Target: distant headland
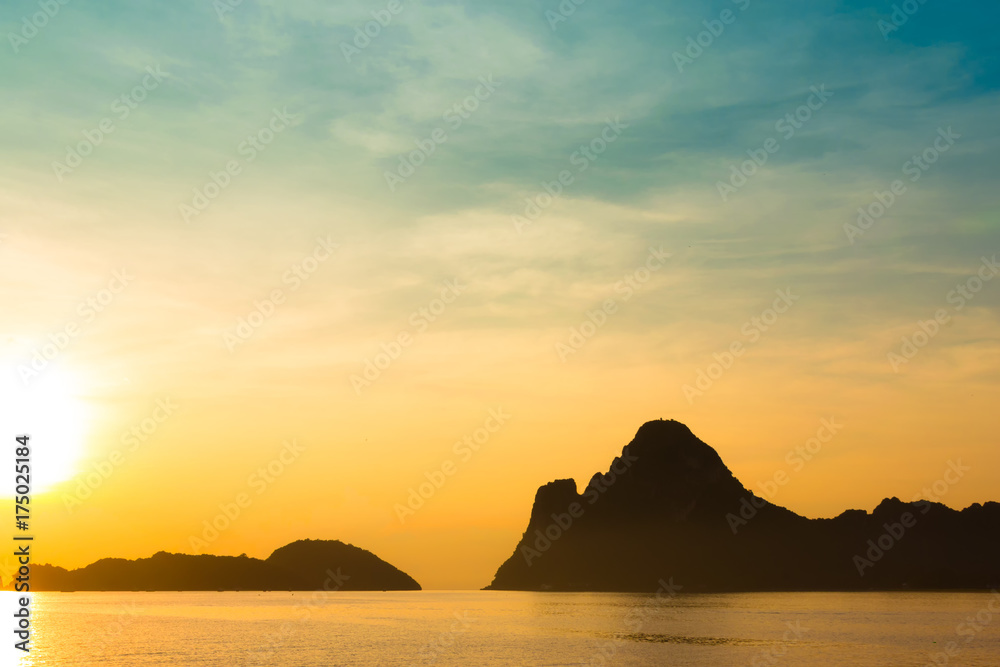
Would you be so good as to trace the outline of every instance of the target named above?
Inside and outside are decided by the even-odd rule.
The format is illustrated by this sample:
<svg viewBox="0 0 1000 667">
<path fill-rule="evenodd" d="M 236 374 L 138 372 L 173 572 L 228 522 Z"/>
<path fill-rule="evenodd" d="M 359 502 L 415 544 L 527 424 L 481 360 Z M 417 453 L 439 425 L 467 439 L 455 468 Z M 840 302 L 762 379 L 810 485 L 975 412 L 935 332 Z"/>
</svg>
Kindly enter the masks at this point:
<svg viewBox="0 0 1000 667">
<path fill-rule="evenodd" d="M 1000 586 L 1000 502 L 977 503 L 960 511 L 926 499 L 904 502 L 896 498 L 885 499 L 872 511 L 850 510 L 830 519 L 808 519 L 753 494 L 730 472 L 717 452 L 677 421 L 660 420 L 645 423 L 604 474 L 595 474 L 581 494 L 572 478 L 554 481 L 538 488 L 526 529 L 512 554 L 498 569 L 488 590 L 653 592 L 666 583 L 687 592 L 983 589 Z M 32 566 L 31 591 L 148 591 L 317 590 L 344 591 L 421 590 L 412 577 L 368 551 L 336 540 L 300 540 L 279 548 L 266 558 L 159 553 L 135 560 L 106 558 L 74 571 L 50 565 Z M 960 479 L 967 468 L 957 461 L 948 462 L 951 477 Z"/>
<path fill-rule="evenodd" d="M 284 590 L 288 591 L 311 590 L 348 591 L 387 590 L 421 590 L 420 585 L 410 576 L 366 550 L 339 541 L 317 540 L 300 540 L 277 549 L 265 560 L 241 556 L 188 555 L 159 552 L 148 558 L 133 560 L 106 558 L 79 569 L 71 570 L 49 565 L 34 565 L 31 570 L 31 591 L 183 591 Z M 12 582 L 5 582 L 5 589 L 11 589 Z"/>
<path fill-rule="evenodd" d="M 500 566 L 488 590 L 653 591 L 670 579 L 687 591 L 977 589 L 997 586 L 1000 581 L 1000 503 L 988 502 L 957 511 L 926 499 L 907 503 L 895 498 L 883 500 L 872 513 L 851 509 L 832 519 L 808 519 L 754 495 L 729 471 L 716 451 L 679 422 L 662 420 L 645 423 L 604 474 L 595 474 L 581 495 L 573 479 L 558 480 L 540 487 L 536 494 L 527 527 L 513 554 Z M 965 473 L 961 464 L 951 462 L 951 477 Z"/>
</svg>

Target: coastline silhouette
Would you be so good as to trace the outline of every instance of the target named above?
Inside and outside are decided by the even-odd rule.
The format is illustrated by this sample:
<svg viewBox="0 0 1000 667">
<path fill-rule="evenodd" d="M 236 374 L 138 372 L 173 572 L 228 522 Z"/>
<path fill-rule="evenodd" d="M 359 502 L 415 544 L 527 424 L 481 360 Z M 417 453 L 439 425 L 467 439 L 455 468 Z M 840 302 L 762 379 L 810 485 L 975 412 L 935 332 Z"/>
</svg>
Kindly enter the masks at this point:
<svg viewBox="0 0 1000 667">
<path fill-rule="evenodd" d="M 884 499 L 871 513 L 850 509 L 831 519 L 808 519 L 753 494 L 728 470 L 718 453 L 678 421 L 660 420 L 645 423 L 604 474 L 595 474 L 581 494 L 574 479 L 555 480 L 537 489 L 527 528 L 511 556 L 500 565 L 487 590 L 653 592 L 671 579 L 690 592 L 951 589 L 984 589 L 1000 583 L 1000 502 L 976 503 L 960 511 L 929 500 Z M 300 540 L 277 549 L 267 558 L 159 553 L 135 560 L 106 558 L 74 571 L 51 565 L 32 566 L 33 591 L 422 590 L 414 578 L 366 550 L 335 540 Z M 955 475 L 965 472 L 953 462 Z"/>
<path fill-rule="evenodd" d="M 50 565 L 33 565 L 32 570 L 32 591 L 129 591 L 338 590 L 342 591 L 421 590 L 420 586 L 412 577 L 368 551 L 339 541 L 319 540 L 300 540 L 277 549 L 265 560 L 242 556 L 189 555 L 159 552 L 149 558 L 136 559 L 106 558 L 82 568 L 70 570 Z M 9 590 L 11 582 L 5 582 L 5 588 Z"/>
<path fill-rule="evenodd" d="M 679 422 L 659 420 L 645 423 L 604 475 L 595 474 L 581 495 L 573 479 L 555 480 L 537 490 L 527 528 L 511 556 L 500 566 L 488 590 L 655 591 L 662 580 L 674 579 L 688 591 L 874 590 L 913 589 L 983 589 L 1000 582 L 1000 503 L 988 502 L 957 511 L 927 499 L 908 503 L 895 498 L 883 500 L 872 513 L 851 509 L 832 519 L 809 519 L 754 495 L 729 471 L 716 451 Z"/>
</svg>

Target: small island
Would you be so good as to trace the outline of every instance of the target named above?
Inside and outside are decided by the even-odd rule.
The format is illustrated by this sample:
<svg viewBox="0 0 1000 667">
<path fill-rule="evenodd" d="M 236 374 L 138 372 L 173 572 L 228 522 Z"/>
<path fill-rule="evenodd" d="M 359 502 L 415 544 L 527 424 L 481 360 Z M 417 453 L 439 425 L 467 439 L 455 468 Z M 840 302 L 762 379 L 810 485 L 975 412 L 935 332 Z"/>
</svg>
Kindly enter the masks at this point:
<svg viewBox="0 0 1000 667">
<path fill-rule="evenodd" d="M 158 552 L 151 557 L 133 560 L 106 558 L 74 571 L 51 565 L 34 565 L 31 571 L 31 591 L 232 591 L 303 590 L 356 591 L 421 590 L 420 586 L 412 577 L 368 551 L 336 540 L 300 540 L 277 549 L 265 560 L 242 556 L 193 555 Z M 13 582 L 8 580 L 3 588 L 11 591 Z"/>
</svg>

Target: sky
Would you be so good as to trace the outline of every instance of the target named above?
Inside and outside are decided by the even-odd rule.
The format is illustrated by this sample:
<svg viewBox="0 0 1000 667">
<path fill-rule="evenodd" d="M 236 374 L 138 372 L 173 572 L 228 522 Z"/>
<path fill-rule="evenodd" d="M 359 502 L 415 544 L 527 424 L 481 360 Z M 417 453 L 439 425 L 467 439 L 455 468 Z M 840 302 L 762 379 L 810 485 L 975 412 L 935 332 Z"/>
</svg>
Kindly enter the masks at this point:
<svg viewBox="0 0 1000 667">
<path fill-rule="evenodd" d="M 433 589 L 481 588 L 515 548 L 539 485 L 571 476 L 580 486 L 608 465 L 644 421 L 662 418 L 684 421 L 756 493 L 808 517 L 830 517 L 852 508 L 871 510 L 885 497 L 932 498 L 956 508 L 1000 498 L 1000 466 L 995 411 L 1000 392 L 1000 230 L 996 194 L 1000 62 L 992 29 L 1000 12 L 994 3 L 621 0 L 470 2 L 268 0 L 47 2 L 8 0 L 1 11 L 0 264 L 2 438 L 32 435 L 35 560 L 75 568 L 107 556 L 136 558 L 162 551 L 262 556 L 295 539 L 339 539 L 372 551 Z M 12 474 L 0 494 L 14 495 Z"/>
</svg>

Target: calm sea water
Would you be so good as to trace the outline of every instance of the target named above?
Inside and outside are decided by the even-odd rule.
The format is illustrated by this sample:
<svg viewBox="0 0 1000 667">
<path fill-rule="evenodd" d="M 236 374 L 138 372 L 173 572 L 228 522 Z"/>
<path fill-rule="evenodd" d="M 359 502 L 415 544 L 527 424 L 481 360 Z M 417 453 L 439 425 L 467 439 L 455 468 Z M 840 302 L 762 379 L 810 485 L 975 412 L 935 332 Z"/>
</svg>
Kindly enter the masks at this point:
<svg viewBox="0 0 1000 667">
<path fill-rule="evenodd" d="M 685 595 L 658 599 L 650 595 L 424 591 L 399 593 L 329 593 L 327 598 L 310 599 L 311 593 L 39 593 L 34 595 L 34 641 L 30 654 L 16 658 L 10 613 L 2 653 L 8 665 L 192 665 L 230 667 L 244 665 L 324 666 L 329 665 L 683 665 L 896 666 L 953 665 L 1000 666 L 1000 595 L 985 593 L 826 593 Z M 3 593 L 5 611 L 13 606 L 13 593 Z"/>
</svg>

